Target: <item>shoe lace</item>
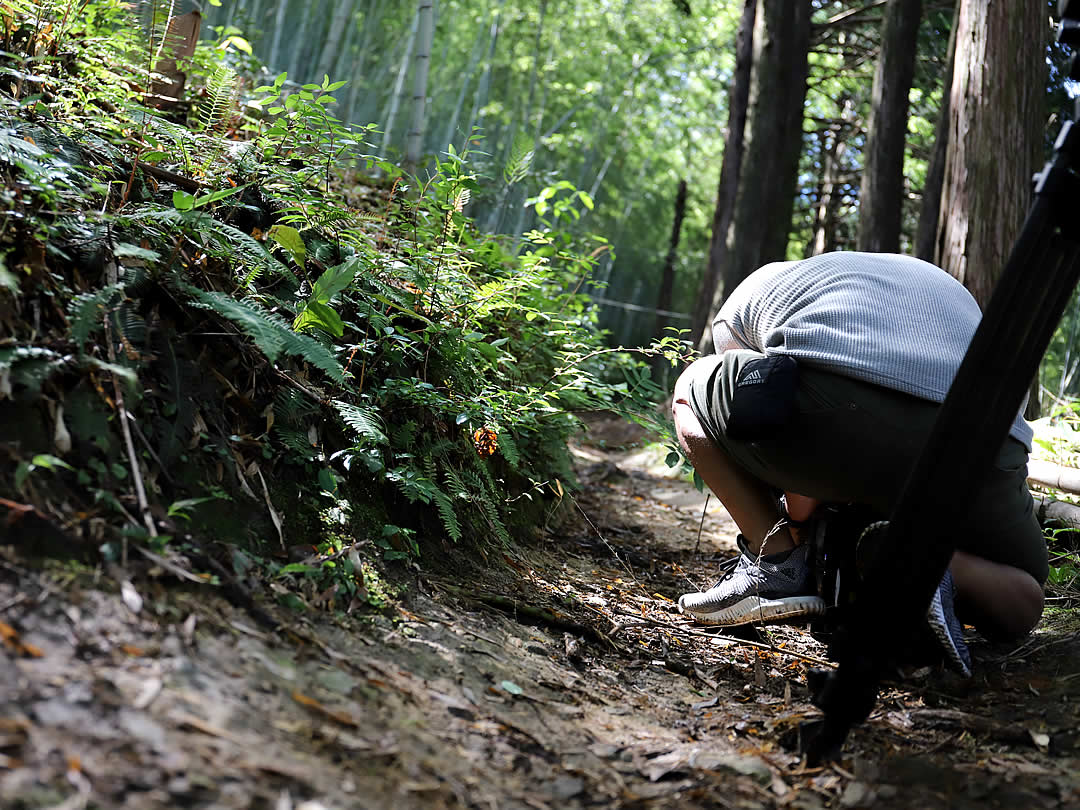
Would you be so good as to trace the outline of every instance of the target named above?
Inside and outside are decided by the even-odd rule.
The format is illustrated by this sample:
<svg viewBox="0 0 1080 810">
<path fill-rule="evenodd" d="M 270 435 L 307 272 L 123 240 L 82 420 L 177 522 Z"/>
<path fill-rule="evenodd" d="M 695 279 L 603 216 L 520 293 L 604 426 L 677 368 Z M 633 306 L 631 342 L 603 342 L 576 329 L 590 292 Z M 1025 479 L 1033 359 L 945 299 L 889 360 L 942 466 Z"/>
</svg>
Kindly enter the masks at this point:
<svg viewBox="0 0 1080 810">
<path fill-rule="evenodd" d="M 723 561 L 718 565 L 721 571 L 721 575 L 710 587 L 710 589 L 718 586 L 733 575 L 740 559 L 742 555 L 740 554 Z"/>
</svg>

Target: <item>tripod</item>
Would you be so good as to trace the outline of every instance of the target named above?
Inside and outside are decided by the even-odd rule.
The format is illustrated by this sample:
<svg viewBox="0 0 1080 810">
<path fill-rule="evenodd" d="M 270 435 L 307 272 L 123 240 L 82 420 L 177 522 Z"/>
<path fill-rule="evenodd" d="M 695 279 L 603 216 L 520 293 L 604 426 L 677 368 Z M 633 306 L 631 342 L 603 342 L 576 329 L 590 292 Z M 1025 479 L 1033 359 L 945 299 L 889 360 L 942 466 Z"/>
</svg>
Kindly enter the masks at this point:
<svg viewBox="0 0 1080 810">
<path fill-rule="evenodd" d="M 1064 125 L 1055 144 L 1053 159 L 1035 177 L 1035 200 L 925 445 L 909 476 L 877 548 L 906 548 L 905 555 L 878 555 L 870 559 L 852 610 L 846 611 L 835 631 L 832 648 L 840 665 L 833 671 L 813 671 L 808 677 L 815 704 L 824 711 L 824 718 L 803 725 L 800 745 L 812 765 L 837 754 L 852 727 L 867 718 L 877 699 L 878 686 L 897 639 L 905 639 L 920 622 L 956 548 L 952 529 L 947 525 L 952 503 L 965 502 L 981 483 L 1009 429 L 1080 276 L 1080 231 L 1074 215 L 1080 198 L 1080 102 L 1074 119 Z M 1061 0 L 1059 40 L 1069 46 L 1080 44 L 1080 0 Z M 1080 79 L 1076 55 L 1072 56 L 1070 78 Z"/>
</svg>

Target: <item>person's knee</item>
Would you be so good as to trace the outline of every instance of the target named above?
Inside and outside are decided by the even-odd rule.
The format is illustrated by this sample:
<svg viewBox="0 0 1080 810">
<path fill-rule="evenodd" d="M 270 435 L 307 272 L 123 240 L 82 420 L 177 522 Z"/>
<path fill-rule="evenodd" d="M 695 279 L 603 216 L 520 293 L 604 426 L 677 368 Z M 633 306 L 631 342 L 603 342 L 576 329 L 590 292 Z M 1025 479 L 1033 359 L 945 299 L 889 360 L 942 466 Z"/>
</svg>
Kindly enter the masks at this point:
<svg viewBox="0 0 1080 810">
<path fill-rule="evenodd" d="M 1044 589 L 1033 577 L 1029 577 L 1021 583 L 1017 585 L 1014 600 L 1015 611 L 1012 617 L 1001 629 L 1003 635 L 1010 640 L 1019 639 L 1029 634 L 1035 627 L 1041 618 L 1044 607 Z"/>
</svg>

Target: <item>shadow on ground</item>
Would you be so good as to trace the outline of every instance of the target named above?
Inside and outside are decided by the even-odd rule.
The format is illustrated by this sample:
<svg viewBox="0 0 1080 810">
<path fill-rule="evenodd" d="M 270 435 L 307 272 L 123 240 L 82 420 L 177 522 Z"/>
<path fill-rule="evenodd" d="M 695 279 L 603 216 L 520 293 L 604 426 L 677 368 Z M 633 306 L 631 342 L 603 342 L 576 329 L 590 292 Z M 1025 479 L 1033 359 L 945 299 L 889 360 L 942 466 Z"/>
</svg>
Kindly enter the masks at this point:
<svg viewBox="0 0 1080 810">
<path fill-rule="evenodd" d="M 789 746 L 799 722 L 817 714 L 807 701 L 804 672 L 825 654 L 821 646 L 800 628 L 770 627 L 753 640 L 724 638 L 685 622 L 673 606 L 679 593 L 707 584 L 733 548 L 734 526 L 713 500 L 703 515 L 706 498 L 662 465 L 663 451 L 637 446 L 636 435 L 599 423 L 576 449 L 584 486 L 571 521 L 542 540 L 499 559 L 459 561 L 454 569 L 417 573 L 401 609 L 375 619 L 277 611 L 271 626 L 203 589 L 166 588 L 149 578 L 134 594 L 62 569 L 31 569 L 11 551 L 0 562 L 0 802 L 3 808 L 425 808 L 856 808 L 1080 808 L 1078 753 L 1080 652 L 1076 627 L 1050 618 L 1018 649 L 973 643 L 978 674 L 969 683 L 930 669 L 885 690 L 869 722 L 855 731 L 839 763 L 808 769 Z"/>
</svg>

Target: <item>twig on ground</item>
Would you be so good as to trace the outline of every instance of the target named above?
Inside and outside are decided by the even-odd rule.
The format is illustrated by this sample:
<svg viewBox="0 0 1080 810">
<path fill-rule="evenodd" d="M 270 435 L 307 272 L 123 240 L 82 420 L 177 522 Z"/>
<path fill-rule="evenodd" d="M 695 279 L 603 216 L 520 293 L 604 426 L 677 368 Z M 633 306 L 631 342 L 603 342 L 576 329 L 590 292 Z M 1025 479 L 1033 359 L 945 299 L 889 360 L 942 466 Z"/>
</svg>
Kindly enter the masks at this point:
<svg viewBox="0 0 1080 810">
<path fill-rule="evenodd" d="M 132 475 L 138 507 L 150 537 L 156 537 L 158 533 L 151 514 L 128 420 L 129 415 L 125 405 L 122 388 L 116 372 L 111 374 L 116 405 L 125 446 Z M 104 324 L 106 336 L 107 355 L 111 365 L 116 366 L 116 352 L 112 337 L 111 313 L 107 312 L 104 318 Z M 125 539 L 123 547 L 123 564 L 126 568 L 127 543 Z M 110 276 L 116 274 L 115 259 L 110 264 Z M 118 279 L 109 278 L 114 284 Z"/>
<path fill-rule="evenodd" d="M 643 587 L 628 564 L 622 559 L 582 508 L 575 497 L 568 494 L 570 499 L 600 540 L 627 572 L 630 577 L 637 586 L 643 588 L 647 594 L 647 590 Z"/>
<path fill-rule="evenodd" d="M 987 736 L 996 741 L 1007 743 L 1023 743 L 1034 747 L 1036 744 L 1028 729 L 1014 726 L 1001 724 L 989 718 L 957 710 L 939 709 L 922 709 L 909 712 L 913 721 L 923 721 L 933 727 L 954 727 L 961 730 Z"/>
<path fill-rule="evenodd" d="M 443 582 L 434 582 L 437 586 L 461 598 L 482 603 L 515 616 L 523 616 L 563 631 L 575 633 L 610 646 L 614 650 L 620 651 L 619 647 L 607 636 L 596 629 L 580 623 L 546 608 L 542 608 L 507 597 L 495 594 L 471 591 Z"/>
<path fill-rule="evenodd" d="M 706 497 L 702 512 L 694 548 L 694 555 L 698 554 L 700 547 L 700 541 L 702 536 L 704 520 L 707 513 L 711 493 L 706 493 Z"/>
<path fill-rule="evenodd" d="M 628 611 L 616 609 L 615 613 L 635 618 L 649 625 L 688 635 L 721 640 L 760 649 L 795 658 L 824 667 L 836 668 L 836 664 L 818 657 L 781 648 L 775 645 L 739 638 L 718 633 L 711 633 L 657 620 Z M 585 606 L 603 615 L 607 615 L 602 612 L 590 606 Z"/>
</svg>

